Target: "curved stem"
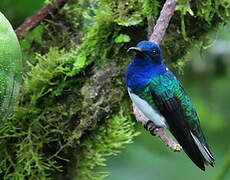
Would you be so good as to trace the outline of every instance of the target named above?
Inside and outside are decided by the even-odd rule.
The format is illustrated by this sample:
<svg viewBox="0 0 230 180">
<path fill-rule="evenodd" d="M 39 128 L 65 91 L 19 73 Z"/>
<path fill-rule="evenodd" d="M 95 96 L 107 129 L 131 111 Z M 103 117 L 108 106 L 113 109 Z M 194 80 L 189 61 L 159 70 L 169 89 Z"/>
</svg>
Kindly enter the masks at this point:
<svg viewBox="0 0 230 180">
<path fill-rule="evenodd" d="M 45 19 L 50 13 L 58 9 L 56 8 L 62 7 L 66 2 L 67 4 L 68 0 L 53 0 L 51 3 L 36 12 L 30 17 L 25 20 L 23 24 L 18 27 L 15 31 L 16 34 L 19 39 L 22 39 L 27 32 L 32 30 L 41 23 L 41 21 Z"/>
</svg>

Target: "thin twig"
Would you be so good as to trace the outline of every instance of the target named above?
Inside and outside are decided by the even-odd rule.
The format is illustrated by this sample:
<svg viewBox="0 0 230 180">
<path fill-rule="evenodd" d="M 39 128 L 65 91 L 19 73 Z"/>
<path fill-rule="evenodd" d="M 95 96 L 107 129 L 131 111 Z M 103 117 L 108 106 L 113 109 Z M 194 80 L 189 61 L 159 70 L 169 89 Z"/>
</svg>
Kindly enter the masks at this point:
<svg viewBox="0 0 230 180">
<path fill-rule="evenodd" d="M 149 41 L 153 41 L 157 44 L 159 45 L 164 36 L 169 23 L 172 16 L 173 16 L 174 12 L 174 10 L 176 6 L 178 0 L 166 0 L 166 1 L 162 9 L 159 17 L 153 31 L 152 35 L 150 37 Z"/>
<path fill-rule="evenodd" d="M 31 17 L 27 18 L 22 25 L 19 26 L 15 31 L 16 34 L 19 39 L 22 39 L 26 33 L 30 31 L 40 24 L 40 22 L 46 18 L 50 13 L 58 9 L 56 8 L 62 7 L 66 2 L 67 4 L 68 0 L 53 0 L 51 3 L 34 13 Z"/>
<path fill-rule="evenodd" d="M 167 0 L 164 5 L 161 12 L 156 24 L 154 27 L 153 32 L 150 37 L 149 41 L 152 41 L 159 45 L 164 36 L 170 20 L 174 13 L 175 5 L 176 7 L 177 0 Z M 163 141 L 169 148 L 175 152 L 178 152 L 182 150 L 182 147 L 177 143 L 165 132 L 164 128 L 156 128 L 151 134 L 155 135 Z M 149 119 L 145 117 L 143 113 L 133 104 L 133 110 L 136 117 L 136 120 L 142 124 L 142 125 L 146 124 L 149 120 Z M 146 128 L 148 129 L 149 131 L 150 127 L 154 125 L 153 122 L 147 126 L 150 126 Z M 149 25 L 149 31 L 152 31 L 151 26 L 152 28 L 151 22 Z"/>
</svg>

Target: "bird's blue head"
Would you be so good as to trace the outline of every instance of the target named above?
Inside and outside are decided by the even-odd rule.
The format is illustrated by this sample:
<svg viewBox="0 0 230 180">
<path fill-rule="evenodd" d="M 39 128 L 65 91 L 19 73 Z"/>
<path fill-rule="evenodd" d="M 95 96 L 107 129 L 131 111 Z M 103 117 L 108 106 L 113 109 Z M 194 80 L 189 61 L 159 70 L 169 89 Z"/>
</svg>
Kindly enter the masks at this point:
<svg viewBox="0 0 230 180">
<path fill-rule="evenodd" d="M 150 41 L 142 41 L 138 43 L 136 47 L 131 47 L 128 49 L 128 53 L 130 51 L 135 51 L 136 53 L 135 57 L 138 59 L 147 60 L 147 61 L 150 60 L 154 61 L 156 63 L 160 63 L 162 62 L 161 53 L 160 47 L 155 43 Z"/>
<path fill-rule="evenodd" d="M 156 43 L 148 41 L 142 41 L 138 43 L 136 47 L 132 47 L 128 49 L 128 53 L 130 51 L 135 51 L 136 53 L 133 60 L 129 65 L 126 72 L 126 86 L 131 89 L 131 90 L 136 91 L 143 89 L 148 83 L 150 79 L 160 75 L 166 72 L 167 68 L 164 64 L 161 57 L 161 51 L 159 47 Z"/>
</svg>

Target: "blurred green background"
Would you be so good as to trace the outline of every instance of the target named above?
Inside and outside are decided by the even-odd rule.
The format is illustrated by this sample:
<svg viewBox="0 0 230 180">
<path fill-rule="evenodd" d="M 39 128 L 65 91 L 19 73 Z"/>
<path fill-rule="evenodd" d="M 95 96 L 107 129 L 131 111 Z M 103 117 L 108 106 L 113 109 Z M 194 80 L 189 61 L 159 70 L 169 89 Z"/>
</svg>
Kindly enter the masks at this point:
<svg viewBox="0 0 230 180">
<path fill-rule="evenodd" d="M 205 50 L 196 49 L 191 52 L 188 57 L 192 59 L 187 65 L 184 70 L 184 74 L 178 76 L 190 97 L 192 102 L 196 109 L 201 121 L 202 128 L 206 136 L 207 140 L 216 160 L 215 168 L 207 167 L 204 173 L 196 167 L 185 154 L 184 152 L 178 153 L 171 152 L 158 138 L 152 136 L 139 125 L 137 125 L 137 129 L 142 134 L 135 138 L 134 143 L 129 145 L 117 156 L 108 158 L 107 165 L 109 166 L 100 168 L 97 170 L 108 171 L 112 174 L 106 178 L 109 180 L 137 180 L 141 179 L 148 180 L 179 180 L 181 179 L 192 180 L 196 179 L 201 180 L 221 179 L 230 180 L 230 169 L 227 170 L 227 174 L 223 179 L 221 175 L 225 167 L 230 166 L 230 151 L 229 136 L 230 138 L 230 104 L 229 106 L 230 97 L 230 26 L 228 24 L 218 32 L 210 35 L 211 40 L 207 40 L 208 44 L 211 41 L 212 46 Z M 0 0 L 0 10 L 8 19 L 12 24 L 14 28 L 18 27 L 25 19 L 39 9 L 44 5 L 44 0 L 37 0 L 33 1 L 29 0 Z"/>
</svg>

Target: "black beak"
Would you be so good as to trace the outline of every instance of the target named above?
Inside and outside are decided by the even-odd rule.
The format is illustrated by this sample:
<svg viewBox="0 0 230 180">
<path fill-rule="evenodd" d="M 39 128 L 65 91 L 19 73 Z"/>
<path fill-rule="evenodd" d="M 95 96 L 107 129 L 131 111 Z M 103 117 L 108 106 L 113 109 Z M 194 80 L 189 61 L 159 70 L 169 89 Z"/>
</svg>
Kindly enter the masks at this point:
<svg viewBox="0 0 230 180">
<path fill-rule="evenodd" d="M 143 53 L 141 49 L 137 47 L 130 47 L 127 51 L 127 52 L 134 51 L 138 53 Z"/>
</svg>

